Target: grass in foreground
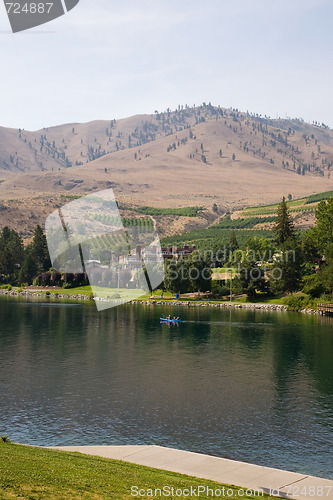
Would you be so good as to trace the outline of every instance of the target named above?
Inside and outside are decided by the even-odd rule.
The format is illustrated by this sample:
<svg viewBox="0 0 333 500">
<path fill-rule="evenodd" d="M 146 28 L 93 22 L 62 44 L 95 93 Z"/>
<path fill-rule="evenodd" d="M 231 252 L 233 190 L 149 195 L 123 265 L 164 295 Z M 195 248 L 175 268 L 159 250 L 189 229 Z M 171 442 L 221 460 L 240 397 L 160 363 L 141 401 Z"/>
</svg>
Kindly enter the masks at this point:
<svg viewBox="0 0 333 500">
<path fill-rule="evenodd" d="M 83 499 L 114 499 L 118 500 L 134 498 L 131 494 L 131 487 L 136 486 L 145 490 L 159 488 L 166 486 L 183 489 L 201 486 L 220 489 L 223 485 L 214 482 L 132 464 L 124 462 L 89 456 L 76 453 L 70 453 L 23 446 L 15 444 L 0 442 L 0 498 L 5 500 L 10 499 L 27 499 L 31 500 L 48 499 L 74 500 Z M 238 494 L 238 488 L 233 487 L 235 499 L 242 498 Z M 252 496 L 246 496 L 250 500 L 258 497 Z M 207 498 L 206 494 L 195 498 Z M 153 497 L 145 496 L 139 496 L 145 499 Z M 218 498 L 229 498 L 221 496 Z M 182 496 L 177 498 L 186 498 Z"/>
</svg>

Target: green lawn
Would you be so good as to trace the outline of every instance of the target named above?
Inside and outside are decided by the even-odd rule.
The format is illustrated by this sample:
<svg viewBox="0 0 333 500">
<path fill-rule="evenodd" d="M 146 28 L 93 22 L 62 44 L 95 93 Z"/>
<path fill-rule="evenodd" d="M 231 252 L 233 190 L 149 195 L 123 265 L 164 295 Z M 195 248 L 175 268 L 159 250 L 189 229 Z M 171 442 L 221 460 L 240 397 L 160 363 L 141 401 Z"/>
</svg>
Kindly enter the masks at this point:
<svg viewBox="0 0 333 500">
<path fill-rule="evenodd" d="M 51 289 L 43 292 L 44 294 L 49 293 L 53 295 L 55 294 L 74 295 L 85 295 L 89 297 L 91 296 L 92 290 L 90 286 L 84 286 L 80 287 L 67 289 L 55 290 Z M 131 300 L 137 297 L 137 293 L 141 292 L 144 296 L 146 291 L 135 289 L 120 288 L 119 291 L 120 299 L 125 298 Z M 112 295 L 117 293 L 117 288 L 113 289 L 102 287 L 93 287 L 100 297 L 105 297 L 110 296 L 112 299 Z"/>
<path fill-rule="evenodd" d="M 217 488 L 221 489 L 223 485 L 214 482 L 123 462 L 85 455 L 30 447 L 8 443 L 0 442 L 0 499 L 5 500 L 23 499 L 27 500 L 52 499 L 70 500 L 89 499 L 99 500 L 108 499 L 120 500 L 134 498 L 131 494 L 131 487 L 136 486 L 145 490 L 159 488 L 166 486 L 183 489 L 201 486 L 208 486 L 213 489 Z M 238 495 L 238 488 L 234 488 L 235 492 L 232 498 L 243 498 Z M 257 496 L 247 496 L 246 499 L 255 499 Z M 145 495 L 139 497 L 145 499 L 153 497 Z M 195 498 L 207 498 L 206 494 Z M 226 495 L 218 498 L 228 498 Z M 178 499 L 186 496 L 177 496 Z M 176 498 L 175 495 L 168 498 Z"/>
<path fill-rule="evenodd" d="M 212 273 L 229 273 L 229 275 L 232 271 L 233 276 L 237 275 L 238 273 L 238 272 L 237 268 L 227 267 L 223 267 L 219 268 L 212 268 Z"/>
<path fill-rule="evenodd" d="M 92 290 L 90 286 L 84 286 L 80 287 L 67 289 L 55 290 L 51 289 L 42 293 L 44 294 L 49 293 L 52 295 L 58 294 L 69 295 L 85 295 L 89 297 L 91 296 Z M 119 293 L 121 297 L 125 297 L 125 296 L 131 300 L 148 300 L 152 295 L 142 290 L 142 294 L 139 298 L 137 297 L 138 289 L 134 289 L 120 288 Z M 112 294 L 117 292 L 117 290 L 112 290 L 105 288 L 101 287 L 97 288 L 99 296 L 105 297 Z M 154 290 L 153 295 L 154 299 L 159 299 L 166 297 L 175 296 L 170 292 L 163 292 L 163 297 L 162 296 L 162 290 Z"/>
<path fill-rule="evenodd" d="M 234 302 L 245 303 L 251 303 L 268 304 L 285 305 L 285 297 L 275 297 L 267 296 L 266 294 L 262 294 L 258 293 L 254 298 L 243 297 Z"/>
<path fill-rule="evenodd" d="M 49 294 L 56 295 L 54 294 L 73 295 L 83 295 L 90 296 L 92 292 L 91 287 L 89 286 L 83 286 L 81 287 L 73 288 L 69 289 L 53 290 L 51 287 L 48 291 L 43 291 L 43 294 Z"/>
<path fill-rule="evenodd" d="M 120 289 L 120 295 L 124 298 L 126 293 L 131 301 L 131 292 L 133 292 L 133 300 L 150 300 L 153 296 L 153 300 L 163 300 L 163 302 L 169 302 L 171 303 L 175 301 L 175 294 L 167 291 L 163 292 L 159 289 L 154 291 L 152 297 L 150 294 L 144 294 L 139 297 L 134 297 L 134 293 L 137 290 Z M 244 297 L 231 301 L 234 303 L 256 303 L 277 304 L 284 305 L 284 298 L 272 297 L 260 293 L 254 298 L 248 298 Z M 50 294 L 78 295 L 82 295 L 91 296 L 91 290 L 90 286 L 76 288 L 59 290 L 54 290 L 50 289 Z M 182 296 L 176 301 L 208 303 L 208 299 L 201 299 L 190 297 Z M 230 302 L 229 298 L 224 300 L 220 299 L 210 299 L 209 302 L 214 303 L 221 303 Z M 98 293 L 102 296 L 110 295 L 110 290 L 100 288 Z M 230 268 L 215 268 L 213 272 L 230 272 Z M 237 274 L 234 268 L 234 276 Z"/>
</svg>

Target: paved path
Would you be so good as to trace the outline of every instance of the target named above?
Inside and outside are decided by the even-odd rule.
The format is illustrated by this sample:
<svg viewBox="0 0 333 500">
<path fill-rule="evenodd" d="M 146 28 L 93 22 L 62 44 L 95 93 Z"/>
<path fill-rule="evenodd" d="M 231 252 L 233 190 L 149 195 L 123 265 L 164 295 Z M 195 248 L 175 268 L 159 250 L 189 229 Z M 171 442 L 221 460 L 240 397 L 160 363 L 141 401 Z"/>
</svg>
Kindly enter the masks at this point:
<svg viewBox="0 0 333 500">
<path fill-rule="evenodd" d="M 301 500 L 327 499 L 333 500 L 333 480 L 328 480 L 302 474 L 285 471 L 206 455 L 157 446 L 68 446 L 52 448 L 65 451 L 76 452 L 129 462 L 142 465 L 211 480 L 221 483 L 238 486 L 245 489 L 260 490 L 269 493 L 274 490 L 273 495 Z"/>
</svg>

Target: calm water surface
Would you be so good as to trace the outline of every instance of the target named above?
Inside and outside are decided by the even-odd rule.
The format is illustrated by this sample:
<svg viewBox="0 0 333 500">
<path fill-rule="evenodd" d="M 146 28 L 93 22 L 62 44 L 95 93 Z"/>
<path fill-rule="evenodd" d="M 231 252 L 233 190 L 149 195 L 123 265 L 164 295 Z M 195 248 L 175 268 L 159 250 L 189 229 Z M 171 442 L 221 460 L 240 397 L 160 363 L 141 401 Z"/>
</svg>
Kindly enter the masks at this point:
<svg viewBox="0 0 333 500">
<path fill-rule="evenodd" d="M 0 434 L 7 434 L 12 440 L 35 445 L 158 444 L 332 478 L 333 408 L 333 322 L 328 319 L 288 313 L 266 313 L 258 311 L 226 311 L 204 308 L 172 309 L 149 306 L 124 306 L 99 313 L 91 305 L 27 302 L 1 298 L 0 303 Z M 178 326 L 160 325 L 159 319 L 161 312 L 181 315 L 185 322 Z"/>
</svg>

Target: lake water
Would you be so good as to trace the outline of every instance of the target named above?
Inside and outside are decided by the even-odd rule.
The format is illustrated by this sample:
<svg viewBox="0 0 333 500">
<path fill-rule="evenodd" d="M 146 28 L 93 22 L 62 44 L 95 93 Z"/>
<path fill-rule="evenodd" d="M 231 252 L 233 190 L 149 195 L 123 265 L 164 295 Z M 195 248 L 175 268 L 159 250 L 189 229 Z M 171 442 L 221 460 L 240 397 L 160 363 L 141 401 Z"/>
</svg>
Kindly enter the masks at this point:
<svg viewBox="0 0 333 500">
<path fill-rule="evenodd" d="M 0 434 L 7 434 L 13 441 L 37 445 L 94 445 L 157 444 L 326 477 L 332 479 L 333 406 L 333 320 L 298 314 L 237 310 L 227 311 L 205 307 L 172 309 L 155 306 L 128 305 L 98 313 L 93 305 L 27 302 L 0 298 Z M 185 322 L 178 326 L 159 324 L 161 312 L 181 315 Z"/>
</svg>

